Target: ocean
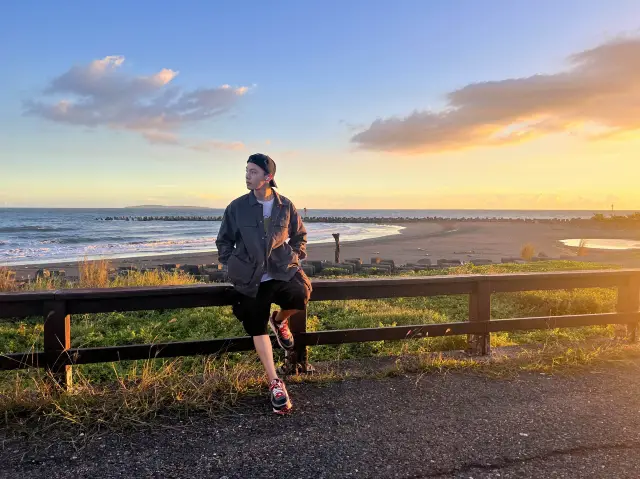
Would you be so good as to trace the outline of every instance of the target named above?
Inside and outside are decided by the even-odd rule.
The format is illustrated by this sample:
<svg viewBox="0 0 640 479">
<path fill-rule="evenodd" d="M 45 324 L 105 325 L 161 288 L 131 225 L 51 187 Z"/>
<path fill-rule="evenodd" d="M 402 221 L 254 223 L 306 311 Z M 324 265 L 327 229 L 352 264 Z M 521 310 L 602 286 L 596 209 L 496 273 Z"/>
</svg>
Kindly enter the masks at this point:
<svg viewBox="0 0 640 479">
<path fill-rule="evenodd" d="M 99 217 L 120 216 L 221 216 L 224 210 L 218 209 L 129 208 L 107 209 L 0 208 L 0 265 L 21 265 L 54 262 L 77 261 L 83 259 L 107 259 L 215 251 L 215 240 L 220 224 L 214 221 L 194 222 L 155 221 L 151 222 L 127 221 L 100 221 Z M 458 218 L 509 218 L 556 219 L 589 218 L 598 211 L 480 210 L 324 210 L 308 209 L 307 216 L 332 217 L 409 217 L 420 218 L 433 217 Z M 332 233 L 340 233 L 341 242 L 354 241 L 399 234 L 403 227 L 396 225 L 345 223 L 310 223 L 306 224 L 310 243 L 333 242 Z M 628 212 L 615 212 L 622 215 Z"/>
</svg>

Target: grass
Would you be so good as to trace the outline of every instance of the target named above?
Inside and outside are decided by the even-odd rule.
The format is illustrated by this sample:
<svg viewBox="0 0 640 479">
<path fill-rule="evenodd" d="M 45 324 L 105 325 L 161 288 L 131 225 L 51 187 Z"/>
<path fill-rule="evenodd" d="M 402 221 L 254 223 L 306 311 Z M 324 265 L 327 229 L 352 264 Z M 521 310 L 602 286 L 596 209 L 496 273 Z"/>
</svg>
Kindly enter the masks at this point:
<svg viewBox="0 0 640 479">
<path fill-rule="evenodd" d="M 586 239 L 580 239 L 576 253 L 577 257 L 584 257 L 588 255 L 588 243 Z"/>
<path fill-rule="evenodd" d="M 0 268 L 0 292 L 6 292 L 17 291 L 18 287 L 15 280 L 15 273 L 7 268 Z"/>
<path fill-rule="evenodd" d="M 240 361 L 223 361 L 200 357 L 197 364 L 187 364 L 184 358 L 156 363 L 148 360 L 136 368 L 132 368 L 128 375 L 116 375 L 116 379 L 109 383 L 96 383 L 81 375 L 76 375 L 76 385 L 73 392 L 66 392 L 52 387 L 42 378 L 32 378 L 33 387 L 25 387 L 25 378 L 15 375 L 11 390 L 0 393 L 0 407 L 5 425 L 15 433 L 31 434 L 49 429 L 77 434 L 78 429 L 91 433 L 105 428 L 116 429 L 146 425 L 163 416 L 182 419 L 198 414 L 213 416 L 237 404 L 240 399 L 266 393 L 266 382 L 255 354 L 248 354 Z M 640 359 L 640 346 L 613 342 L 570 343 L 551 341 L 541 347 L 530 349 L 522 348 L 497 354 L 490 358 L 477 358 L 441 353 L 406 354 L 392 359 L 386 367 L 357 369 L 350 362 L 345 368 L 339 360 L 320 366 L 320 372 L 313 377 L 289 377 L 289 383 L 304 382 L 324 383 L 359 378 L 379 378 L 410 374 L 469 372 L 496 378 L 513 378 L 524 373 L 556 374 L 571 373 L 599 366 L 634 362 Z"/>
<path fill-rule="evenodd" d="M 255 353 L 232 353 L 217 357 L 193 357 L 174 360 L 125 361 L 117 363 L 74 366 L 74 391 L 68 393 L 52 387 L 41 370 L 24 370 L 16 372 L 0 372 L 0 411 L 7 425 L 17 425 L 37 420 L 80 425 L 146 421 L 160 414 L 185 415 L 194 410 L 208 412 L 233 404 L 240 397 L 263 391 L 266 384 Z M 409 370 L 430 371 L 468 369 L 498 374 L 502 371 L 551 371 L 591 363 L 618 355 L 634 357 L 640 353 L 610 340 L 616 337 L 615 326 L 491 334 L 492 346 L 525 348 L 515 357 L 495 358 L 489 363 L 473 358 L 452 358 L 440 353 L 444 350 L 464 349 L 466 338 L 459 336 L 310 347 L 310 361 L 336 364 L 348 359 L 398 357 L 399 363 L 387 373 Z M 239 336 L 244 334 L 242 327 L 232 314 L 230 306 L 174 310 L 76 315 L 72 316 L 72 347 L 89 347 Z M 312 331 L 462 321 L 468 318 L 468 297 L 454 296 L 311 302 L 308 313 L 308 329 Z M 506 293 L 492 296 L 491 318 L 501 318 L 606 312 L 615 310 L 616 291 L 607 287 L 566 291 Z M 194 278 L 180 272 L 132 272 L 110 281 L 104 273 L 109 263 L 81 267 L 80 287 L 138 286 L 194 283 Z M 0 351 L 6 353 L 42 349 L 42 317 L 0 323 Z M 611 266 L 569 261 L 540 261 L 532 263 L 479 266 L 467 264 L 437 274 L 487 274 L 607 268 Z M 28 284 L 28 290 L 64 287 L 64 278 L 45 278 Z M 5 292 L 17 289 L 14 276 L 0 271 L 0 285 Z M 327 380 L 344 376 L 330 371 L 312 380 Z M 406 276 L 429 275 L 434 271 L 406 274 Z M 605 345 L 589 346 L 605 338 Z"/>
<path fill-rule="evenodd" d="M 522 259 L 529 261 L 534 257 L 535 253 L 535 248 L 531 243 L 527 243 L 522 247 L 520 255 Z"/>
</svg>

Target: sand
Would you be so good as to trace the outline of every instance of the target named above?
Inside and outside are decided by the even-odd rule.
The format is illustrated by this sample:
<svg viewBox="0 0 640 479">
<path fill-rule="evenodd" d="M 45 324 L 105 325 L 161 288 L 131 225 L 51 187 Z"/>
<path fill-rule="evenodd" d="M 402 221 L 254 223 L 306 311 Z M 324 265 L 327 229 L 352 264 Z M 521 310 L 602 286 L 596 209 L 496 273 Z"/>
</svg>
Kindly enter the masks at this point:
<svg viewBox="0 0 640 479">
<path fill-rule="evenodd" d="M 367 240 L 341 243 L 340 259 L 359 258 L 368 263 L 371 257 L 379 256 L 385 259 L 392 259 L 398 264 L 417 261 L 423 258 L 430 258 L 434 264 L 439 259 L 459 259 L 466 262 L 475 259 L 486 259 L 499 263 L 502 257 L 519 256 L 522 246 L 527 243 L 533 244 L 537 252 L 542 252 L 551 257 L 558 258 L 562 255 L 575 255 L 575 249 L 564 246 L 559 240 L 571 238 L 609 238 L 640 239 L 640 231 L 587 228 L 556 223 L 532 223 L 475 221 L 471 222 L 431 222 L 408 224 L 399 235 Z M 188 264 L 205 264 L 217 262 L 217 255 L 213 251 L 209 253 L 194 253 L 117 259 L 109 260 L 114 267 L 133 265 L 139 267 L 152 267 L 165 263 Z M 576 259 L 618 264 L 627 267 L 640 267 L 640 251 L 616 251 L 590 250 L 588 256 Z M 18 278 L 34 277 L 39 268 L 64 269 L 71 276 L 77 276 L 77 263 L 64 262 L 10 267 L 17 272 Z M 307 248 L 309 260 L 333 260 L 335 245 L 331 243 L 309 244 Z"/>
</svg>

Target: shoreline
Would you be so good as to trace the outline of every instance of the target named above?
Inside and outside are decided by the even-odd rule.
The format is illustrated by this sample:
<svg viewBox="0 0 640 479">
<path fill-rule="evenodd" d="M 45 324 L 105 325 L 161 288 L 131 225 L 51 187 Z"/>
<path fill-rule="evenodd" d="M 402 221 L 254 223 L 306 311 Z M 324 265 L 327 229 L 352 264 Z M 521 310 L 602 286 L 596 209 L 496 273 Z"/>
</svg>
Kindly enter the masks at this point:
<svg viewBox="0 0 640 479">
<path fill-rule="evenodd" d="M 398 264 L 417 261 L 428 257 L 434 264 L 439 259 L 456 259 L 465 262 L 482 259 L 500 263 L 503 257 L 519 257 L 522 246 L 529 243 L 535 247 L 536 253 L 541 252 L 553 259 L 570 259 L 618 264 L 627 267 L 640 267 L 640 250 L 587 250 L 587 256 L 576 257 L 576 248 L 563 245 L 559 240 L 574 238 L 591 238 L 640 239 L 640 233 L 626 229 L 592 228 L 568 224 L 524 222 L 462 221 L 405 223 L 399 234 L 368 239 L 341 242 L 340 259 L 359 258 L 368 263 L 372 256 L 393 260 Z M 143 268 L 152 268 L 162 264 L 209 264 L 217 262 L 217 253 L 213 251 L 186 253 L 172 253 L 159 255 L 106 259 L 114 268 L 132 266 Z M 64 269 L 69 276 L 78 276 L 78 261 L 64 261 L 60 262 L 43 262 L 28 265 L 0 266 L 15 271 L 18 279 L 34 278 L 38 269 Z M 307 260 L 334 260 L 335 242 L 307 244 Z"/>
</svg>

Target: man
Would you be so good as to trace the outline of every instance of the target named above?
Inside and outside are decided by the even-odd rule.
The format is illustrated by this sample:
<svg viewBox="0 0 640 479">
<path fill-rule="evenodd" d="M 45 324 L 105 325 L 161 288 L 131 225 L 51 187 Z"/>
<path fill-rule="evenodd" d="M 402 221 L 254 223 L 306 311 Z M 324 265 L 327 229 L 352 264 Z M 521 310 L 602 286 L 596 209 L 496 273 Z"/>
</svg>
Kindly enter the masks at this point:
<svg viewBox="0 0 640 479">
<path fill-rule="evenodd" d="M 311 293 L 311 284 L 298 263 L 306 257 L 306 230 L 292 202 L 275 191 L 276 164 L 268 155 L 254 154 L 249 157 L 246 168 L 246 185 L 250 192 L 234 201 L 226 208 L 216 242 L 220 262 L 228 266 L 228 276 L 240 296 L 233 306 L 234 315 L 242 322 L 246 333 L 253 337 L 254 346 L 268 377 L 271 400 L 274 413 L 285 414 L 291 410 L 292 404 L 283 381 L 277 376 L 267 325 L 273 330 L 280 346 L 288 351 L 294 347 L 293 339 L 288 323 L 292 315 L 305 308 Z M 272 302 L 278 304 L 282 310 L 270 314 Z"/>
</svg>

